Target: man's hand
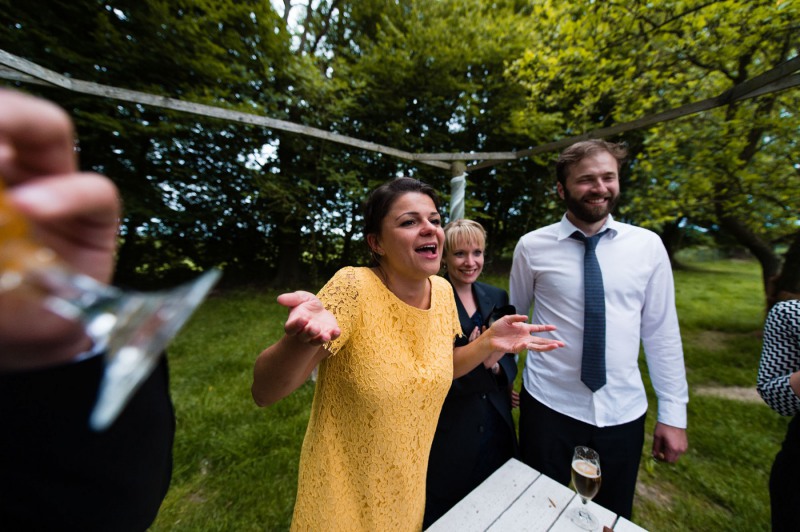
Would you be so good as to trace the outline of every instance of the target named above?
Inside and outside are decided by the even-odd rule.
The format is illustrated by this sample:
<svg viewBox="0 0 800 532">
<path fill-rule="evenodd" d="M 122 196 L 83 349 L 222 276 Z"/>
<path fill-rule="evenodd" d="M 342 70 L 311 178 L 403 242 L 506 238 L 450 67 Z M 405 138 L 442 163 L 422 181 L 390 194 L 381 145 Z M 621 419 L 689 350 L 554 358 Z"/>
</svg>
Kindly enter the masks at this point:
<svg viewBox="0 0 800 532">
<path fill-rule="evenodd" d="M 655 424 L 652 456 L 659 461 L 665 461 L 669 463 L 674 463 L 678 461 L 679 457 L 687 451 L 688 447 L 688 440 L 686 430 L 659 423 Z"/>
</svg>

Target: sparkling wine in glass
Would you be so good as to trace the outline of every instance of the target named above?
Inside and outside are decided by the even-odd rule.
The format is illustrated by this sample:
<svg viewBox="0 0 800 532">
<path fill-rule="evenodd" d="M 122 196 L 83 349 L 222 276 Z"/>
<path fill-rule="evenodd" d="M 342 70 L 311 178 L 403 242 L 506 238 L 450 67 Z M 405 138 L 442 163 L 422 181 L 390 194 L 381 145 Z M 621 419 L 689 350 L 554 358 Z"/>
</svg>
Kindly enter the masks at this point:
<svg viewBox="0 0 800 532">
<path fill-rule="evenodd" d="M 571 475 L 573 485 L 582 502 L 582 506 L 574 509 L 568 515 L 571 521 L 585 530 L 596 530 L 600 525 L 599 520 L 586 507 L 587 502 L 595 497 L 601 486 L 601 473 L 599 457 L 598 453 L 589 447 L 577 446 L 574 451 L 572 460 Z"/>
<path fill-rule="evenodd" d="M 222 272 L 210 270 L 194 280 L 169 291 L 146 293 L 127 291 L 101 283 L 90 277 L 76 272 L 60 260 L 53 251 L 35 242 L 24 217 L 6 199 L 3 183 L 0 179 L 0 291 L 24 290 L 38 297 L 46 308 L 65 319 L 82 322 L 96 349 L 104 352 L 104 371 L 99 387 L 97 399 L 89 420 L 91 428 L 101 432 L 112 424 L 137 389 L 151 374 L 166 346 L 178 332 L 216 283 Z"/>
</svg>

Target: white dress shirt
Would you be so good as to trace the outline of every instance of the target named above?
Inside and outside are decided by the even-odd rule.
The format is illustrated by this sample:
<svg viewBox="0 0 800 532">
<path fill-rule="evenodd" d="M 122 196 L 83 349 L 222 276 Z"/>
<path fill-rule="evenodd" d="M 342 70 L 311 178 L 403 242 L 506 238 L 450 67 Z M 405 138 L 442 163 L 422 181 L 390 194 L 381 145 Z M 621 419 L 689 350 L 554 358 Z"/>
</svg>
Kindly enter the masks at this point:
<svg viewBox="0 0 800 532">
<path fill-rule="evenodd" d="M 565 216 L 560 222 L 523 235 L 516 246 L 510 278 L 510 301 L 520 314 L 527 314 L 534 302 L 532 323 L 557 325 L 557 331 L 539 334 L 564 341 L 567 346 L 550 352 L 528 351 L 523 380 L 525 389 L 540 402 L 552 409 L 575 419 L 600 427 L 617 425 L 635 420 L 647 411 L 647 398 L 638 364 L 640 341 L 644 348 L 651 380 L 658 399 L 658 422 L 686 429 L 688 392 L 681 340 L 675 304 L 673 275 L 667 253 L 659 237 L 652 231 L 614 221 L 610 215 L 603 228 L 610 231 L 599 240 L 596 253 L 602 271 L 606 302 L 606 356 L 607 384 L 593 394 L 580 379 L 583 337 L 584 305 L 583 270 L 584 244 L 569 235 L 578 230 Z"/>
</svg>

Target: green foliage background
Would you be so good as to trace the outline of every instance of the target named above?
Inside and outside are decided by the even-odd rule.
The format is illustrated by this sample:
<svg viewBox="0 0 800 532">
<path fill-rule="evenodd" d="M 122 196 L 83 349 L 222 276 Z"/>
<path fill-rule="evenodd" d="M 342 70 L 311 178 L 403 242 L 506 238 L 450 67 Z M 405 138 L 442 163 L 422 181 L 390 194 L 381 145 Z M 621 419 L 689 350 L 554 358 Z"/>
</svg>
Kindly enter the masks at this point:
<svg viewBox="0 0 800 532">
<path fill-rule="evenodd" d="M 523 0 L 323 0 L 314 2 L 117 0 L 0 0 L 0 48 L 77 79 L 273 117 L 417 153 L 502 152 L 524 149 L 639 118 L 717 95 L 799 56 L 800 3 L 790 0 L 527 1 Z M 433 183 L 448 198 L 449 172 L 292 133 L 274 131 L 27 84 L 15 85 L 45 95 L 67 108 L 78 122 L 82 166 L 109 174 L 121 188 L 125 204 L 117 281 L 141 287 L 170 284 L 214 265 L 227 270 L 226 283 L 267 278 L 273 286 L 322 280 L 340 266 L 365 259 L 359 228 L 361 201 L 373 186 L 401 173 Z M 746 250 L 760 262 L 766 291 L 800 291 L 800 155 L 797 146 L 800 93 L 794 86 L 625 134 L 632 158 L 624 170 L 619 218 L 657 230 L 673 256 L 686 244 L 712 243 L 725 250 Z M 551 168 L 555 153 L 547 153 L 469 171 L 466 215 L 486 225 L 497 260 L 508 258 L 519 235 L 557 219 L 561 213 Z"/>
</svg>

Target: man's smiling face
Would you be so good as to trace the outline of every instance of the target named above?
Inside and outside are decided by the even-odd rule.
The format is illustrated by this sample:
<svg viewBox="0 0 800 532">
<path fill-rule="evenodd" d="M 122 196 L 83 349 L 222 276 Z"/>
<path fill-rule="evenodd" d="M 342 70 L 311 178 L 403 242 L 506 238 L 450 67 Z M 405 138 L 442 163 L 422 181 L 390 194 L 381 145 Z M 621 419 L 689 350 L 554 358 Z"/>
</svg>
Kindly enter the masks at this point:
<svg viewBox="0 0 800 532">
<path fill-rule="evenodd" d="M 586 224 L 595 224 L 603 221 L 614 209 L 619 199 L 619 187 L 618 162 L 611 154 L 605 151 L 600 151 L 586 157 L 577 163 L 568 168 L 565 185 L 558 184 L 558 193 L 565 201 L 569 212 L 575 219 Z"/>
</svg>

